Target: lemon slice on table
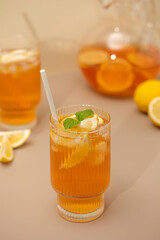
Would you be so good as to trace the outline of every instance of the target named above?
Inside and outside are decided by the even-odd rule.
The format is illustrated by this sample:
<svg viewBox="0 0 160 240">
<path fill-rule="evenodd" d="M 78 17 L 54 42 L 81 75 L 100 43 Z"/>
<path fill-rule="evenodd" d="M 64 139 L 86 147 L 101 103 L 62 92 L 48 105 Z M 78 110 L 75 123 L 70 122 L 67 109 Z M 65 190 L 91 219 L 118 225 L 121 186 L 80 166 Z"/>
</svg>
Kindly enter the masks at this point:
<svg viewBox="0 0 160 240">
<path fill-rule="evenodd" d="M 157 126 L 160 127 L 160 96 L 155 98 L 149 103 L 148 112 L 148 114 L 153 123 Z"/>
<path fill-rule="evenodd" d="M 101 64 L 96 76 L 98 84 L 104 89 L 102 90 L 113 93 L 118 93 L 123 91 L 131 87 L 134 80 L 134 76 L 133 74 L 132 67 L 126 60 L 119 58 L 118 58 L 114 60 L 109 60 L 104 63 Z"/>
<path fill-rule="evenodd" d="M 8 139 L 10 143 L 13 148 L 16 148 L 20 146 L 26 142 L 26 141 L 29 137 L 31 133 L 31 130 L 30 129 L 26 129 L 24 130 L 12 131 L 0 132 L 0 141 L 3 141 L 3 137 L 6 136 Z"/>
<path fill-rule="evenodd" d="M 78 146 L 74 152 L 68 157 L 67 157 L 61 165 L 60 169 L 66 169 L 74 167 L 78 165 L 83 162 L 88 155 L 90 150 L 90 146 L 89 142 L 90 141 L 84 140 L 84 142 Z"/>
<path fill-rule="evenodd" d="M 92 47 L 94 48 L 89 47 L 87 48 L 86 48 L 79 53 L 79 64 L 81 65 L 85 64 L 83 65 L 93 65 L 100 64 L 104 62 L 109 59 L 109 56 L 108 54 L 105 50 L 101 50 L 103 49 L 96 47 L 98 48 Z"/>
<path fill-rule="evenodd" d="M 1 142 L 0 143 L 0 161 L 3 162 L 11 162 L 13 159 L 13 150 L 11 145 L 7 137 L 5 136 L 3 136 L 3 138 Z"/>
</svg>

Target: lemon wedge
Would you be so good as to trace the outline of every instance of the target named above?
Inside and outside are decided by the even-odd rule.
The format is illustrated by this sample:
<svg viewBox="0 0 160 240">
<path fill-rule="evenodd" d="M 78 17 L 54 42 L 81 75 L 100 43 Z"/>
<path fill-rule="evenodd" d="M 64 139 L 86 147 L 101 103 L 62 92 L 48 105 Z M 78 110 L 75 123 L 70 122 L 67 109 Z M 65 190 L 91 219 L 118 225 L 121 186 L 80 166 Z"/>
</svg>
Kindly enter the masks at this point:
<svg viewBox="0 0 160 240">
<path fill-rule="evenodd" d="M 157 126 L 160 127 L 160 97 L 157 97 L 153 99 L 149 104 L 148 110 L 148 114 L 153 123 Z"/>
<path fill-rule="evenodd" d="M 12 147 L 12 148 L 16 148 L 22 145 L 29 137 L 31 133 L 31 130 L 30 129 L 26 129 L 24 130 L 12 131 L 0 132 L 0 141 L 3 141 L 3 137 L 6 136 L 8 139 Z"/>
<path fill-rule="evenodd" d="M 79 145 L 76 149 L 70 156 L 63 160 L 65 161 L 61 164 L 60 170 L 61 169 L 66 169 L 74 167 L 78 165 L 83 162 L 88 155 L 90 150 L 90 146 L 89 141 L 85 140 L 84 141 L 84 142 Z"/>
<path fill-rule="evenodd" d="M 3 136 L 3 138 L 0 144 L 0 161 L 3 162 L 11 162 L 13 159 L 13 150 L 9 140 L 8 140 L 7 136 Z"/>
<path fill-rule="evenodd" d="M 104 120 L 100 117 L 98 115 L 98 125 L 99 125 L 104 123 Z"/>
<path fill-rule="evenodd" d="M 97 128 L 98 124 L 98 117 L 95 113 L 93 116 L 94 117 L 89 117 L 80 122 L 80 126 L 82 129 L 86 129 L 88 131 L 95 130 Z"/>
</svg>

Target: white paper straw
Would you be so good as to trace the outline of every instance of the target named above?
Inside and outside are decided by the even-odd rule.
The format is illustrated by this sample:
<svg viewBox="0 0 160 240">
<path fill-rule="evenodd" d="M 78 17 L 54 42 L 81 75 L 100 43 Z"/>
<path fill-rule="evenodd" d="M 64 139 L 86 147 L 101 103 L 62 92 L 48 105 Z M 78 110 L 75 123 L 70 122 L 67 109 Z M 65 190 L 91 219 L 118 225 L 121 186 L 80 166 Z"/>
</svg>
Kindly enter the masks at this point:
<svg viewBox="0 0 160 240">
<path fill-rule="evenodd" d="M 58 118 L 56 112 L 55 106 L 53 100 L 51 92 L 48 81 L 45 70 L 43 68 L 41 71 L 40 69 L 41 76 L 43 83 L 46 94 L 48 101 L 52 116 L 55 121 L 58 122 Z"/>
</svg>

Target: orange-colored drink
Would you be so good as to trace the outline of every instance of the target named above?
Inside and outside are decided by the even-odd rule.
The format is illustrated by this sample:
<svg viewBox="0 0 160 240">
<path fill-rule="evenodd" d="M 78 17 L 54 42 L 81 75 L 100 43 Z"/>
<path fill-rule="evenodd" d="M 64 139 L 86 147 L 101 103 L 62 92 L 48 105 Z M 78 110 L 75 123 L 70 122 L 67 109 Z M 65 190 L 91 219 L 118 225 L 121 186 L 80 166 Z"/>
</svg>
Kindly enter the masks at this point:
<svg viewBox="0 0 160 240">
<path fill-rule="evenodd" d="M 120 97 L 129 96 L 133 95 L 134 91 L 139 84 L 147 80 L 152 78 L 156 78 L 158 74 L 160 65 L 160 54 L 157 48 L 151 46 L 142 48 L 130 45 L 119 49 L 111 49 L 101 46 L 86 46 L 80 50 L 78 59 L 79 65 L 85 77 L 94 89 L 107 95 Z"/>
<path fill-rule="evenodd" d="M 36 107 L 40 100 L 40 57 L 39 50 L 35 49 L 4 49 L 0 54 L 0 119 L 2 127 L 9 129 L 13 129 L 25 127 L 31 127 L 35 124 L 36 120 Z"/>
<path fill-rule="evenodd" d="M 81 222 L 95 219 L 103 213 L 104 207 L 103 193 L 109 185 L 110 179 L 110 115 L 94 107 L 90 106 L 97 115 L 90 117 L 83 121 L 80 125 L 68 130 L 64 130 L 62 123 L 66 117 L 72 118 L 74 113 L 77 111 L 81 111 L 87 108 L 87 105 L 77 106 L 61 109 L 57 111 L 59 118 L 59 122 L 58 126 L 51 122 L 50 125 L 50 152 L 51 174 L 51 181 L 53 188 L 58 192 L 58 209 L 61 216 L 69 220 Z M 92 121 L 90 126 L 87 121 Z"/>
</svg>

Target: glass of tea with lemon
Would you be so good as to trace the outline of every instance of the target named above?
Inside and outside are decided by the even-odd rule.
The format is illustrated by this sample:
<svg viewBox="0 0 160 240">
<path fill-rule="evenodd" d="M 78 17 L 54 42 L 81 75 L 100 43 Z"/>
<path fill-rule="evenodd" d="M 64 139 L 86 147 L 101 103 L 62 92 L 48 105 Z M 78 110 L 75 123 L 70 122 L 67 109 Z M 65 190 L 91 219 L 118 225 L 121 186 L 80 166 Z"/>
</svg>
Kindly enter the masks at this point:
<svg viewBox="0 0 160 240">
<path fill-rule="evenodd" d="M 82 47 L 79 52 L 78 59 L 79 66 L 84 76 L 93 88 L 99 92 L 115 97 L 119 97 L 132 96 L 137 86 L 141 83 L 147 80 L 156 78 L 159 72 L 160 66 L 159 36 L 155 26 L 155 8 L 153 0 L 139 1 L 135 0 L 131 1 L 127 0 L 118 1 L 120 0 L 100 0 L 104 9 L 100 9 L 103 13 L 103 17 L 97 26 L 84 37 L 85 40 Z"/>
<path fill-rule="evenodd" d="M 57 110 L 58 124 L 50 117 L 50 160 L 51 182 L 54 189 L 58 195 L 58 211 L 62 217 L 68 220 L 76 222 L 85 222 L 93 220 L 100 216 L 104 210 L 104 191 L 108 188 L 110 181 L 110 134 L 111 120 L 109 114 L 96 107 L 88 105 L 75 105 L 77 106 L 72 106 L 61 108 Z"/>
<path fill-rule="evenodd" d="M 1 37 L 0 40 L 0 126 L 5 129 L 11 130 L 18 129 L 31 128 L 35 125 L 37 120 L 36 109 L 37 106 L 40 101 L 40 56 L 39 43 L 35 39 L 19 34 L 12 37 Z"/>
</svg>

